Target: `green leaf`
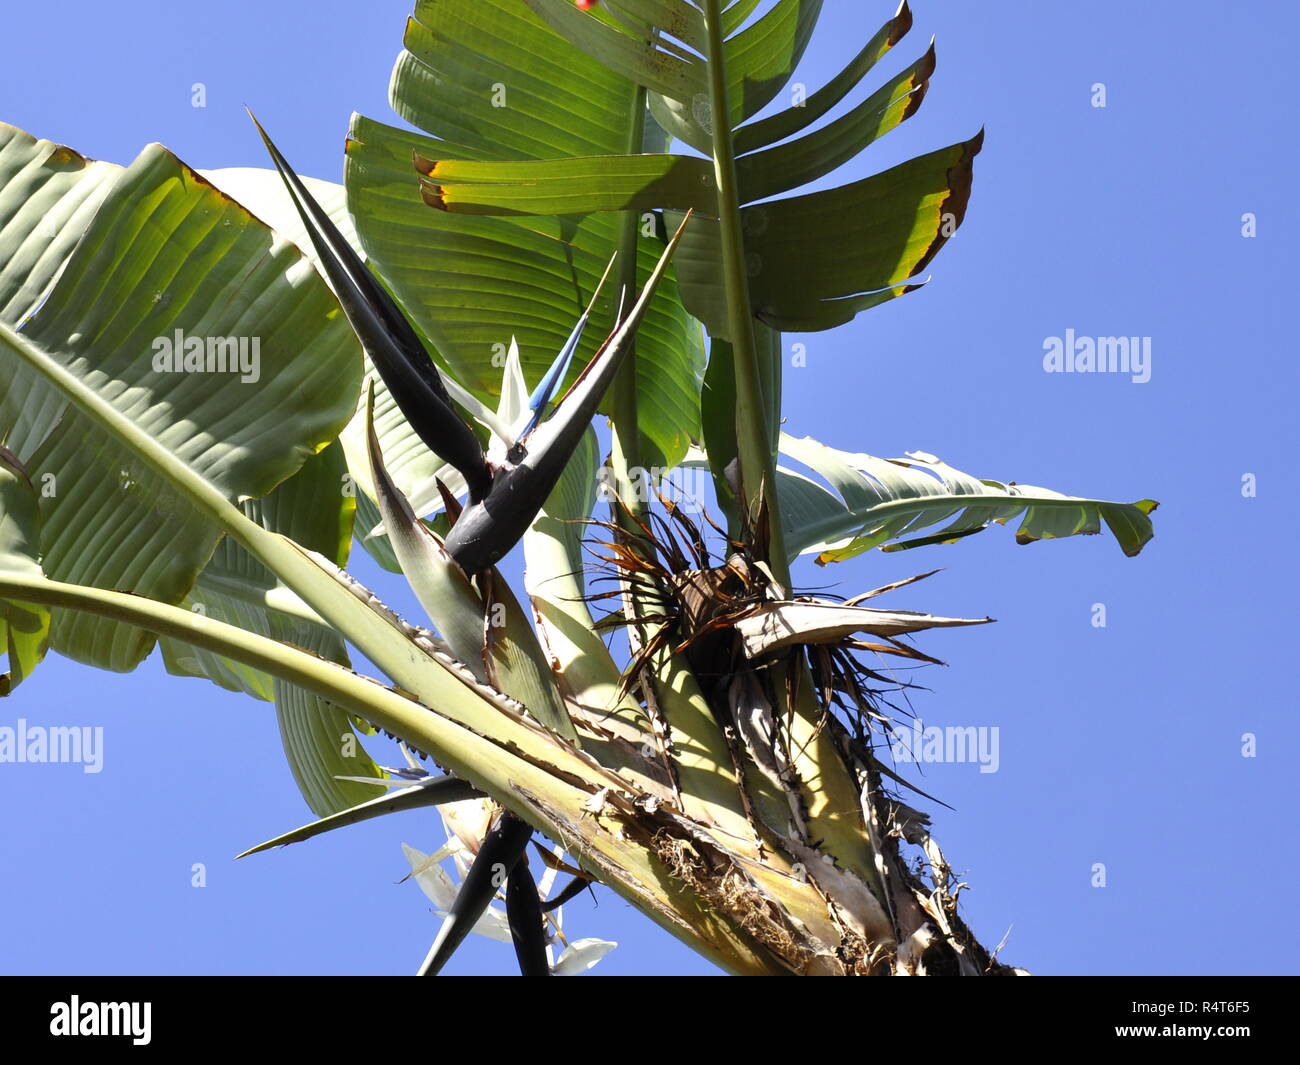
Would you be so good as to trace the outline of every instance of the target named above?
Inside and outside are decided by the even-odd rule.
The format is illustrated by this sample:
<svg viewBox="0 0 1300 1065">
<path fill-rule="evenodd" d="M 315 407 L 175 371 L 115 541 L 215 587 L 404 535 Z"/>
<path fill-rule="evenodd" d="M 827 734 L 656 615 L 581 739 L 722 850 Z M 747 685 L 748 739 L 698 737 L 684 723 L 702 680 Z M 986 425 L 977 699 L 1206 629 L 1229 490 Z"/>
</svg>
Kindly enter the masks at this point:
<svg viewBox="0 0 1300 1065">
<path fill-rule="evenodd" d="M 482 400 L 496 393 L 500 364 L 492 359 L 516 335 L 528 380 L 538 380 L 564 342 L 619 241 L 620 219 L 610 217 L 559 220 L 445 218 L 421 203 L 412 152 L 431 158 L 552 158 L 626 153 L 638 86 L 567 43 L 518 0 L 420 0 L 407 30 L 389 91 L 394 110 L 404 119 L 445 139 L 423 138 L 358 117 L 353 120 L 346 173 L 349 199 L 365 249 L 453 375 Z M 698 432 L 698 394 L 704 359 L 702 335 L 680 305 L 670 274 L 638 335 L 638 409 L 643 464 L 672 466 Z M 617 295 L 601 303 L 573 364 L 583 366 L 612 329 Z M 643 239 L 638 266 L 641 284 L 651 274 L 663 245 Z"/>
<path fill-rule="evenodd" d="M 841 324 L 862 309 L 911 290 L 905 282 L 921 271 L 962 223 L 970 193 L 974 158 L 982 146 L 983 133 L 971 140 L 929 153 L 866 179 L 833 189 L 748 207 L 743 213 L 750 264 L 750 290 L 756 318 L 785 331 L 814 331 Z"/>
<path fill-rule="evenodd" d="M 0 572 L 35 577 L 43 575 L 38 558 L 40 520 L 36 492 L 16 455 L 0 446 Z M 35 668 L 47 652 L 50 614 L 47 608 L 35 604 L 0 598 L 0 651 L 7 655 L 8 671 L 0 674 L 0 696 L 8 696 Z"/>
<path fill-rule="evenodd" d="M 632 210 L 641 212 L 668 206 L 717 214 L 716 184 L 711 162 L 687 156 L 643 154 L 633 155 L 567 158 L 545 161 L 528 160 L 474 161 L 416 159 L 416 166 L 425 177 L 421 184 L 426 204 L 455 214 L 522 214 L 557 215 Z"/>
<path fill-rule="evenodd" d="M 15 326 L 36 309 L 48 286 L 65 263 L 106 194 L 122 172 L 121 167 L 88 159 L 64 146 L 37 139 L 14 126 L 0 122 L 0 249 L 0 320 Z"/>
<path fill-rule="evenodd" d="M 819 564 L 848 559 L 879 545 L 895 551 L 932 543 L 949 543 L 987 528 L 990 523 L 1005 524 L 1020 517 L 1016 540 L 1020 544 L 1100 531 L 1103 520 L 1127 556 L 1137 555 L 1154 534 L 1149 515 L 1159 505 L 1150 499 L 1127 504 L 1068 496 L 1043 488 L 976 479 L 923 452 L 909 453 L 906 458 L 889 459 L 838 451 L 809 438 L 797 439 L 782 434 L 780 452 L 819 473 L 834 490 L 834 494 L 786 468 L 778 469 L 778 482 L 787 547 L 791 554 L 816 553 Z M 943 529 L 923 536 L 914 535 L 943 523 Z"/>
<path fill-rule="evenodd" d="M 557 765 L 577 757 L 565 743 L 520 721 L 515 704 L 475 681 L 468 669 L 419 639 L 372 595 L 327 560 L 256 524 L 213 485 L 58 360 L 0 322 L 0 347 L 63 397 L 78 414 L 121 447 L 276 574 L 302 601 L 423 706 L 327 661 L 193 613 L 139 596 L 0 573 L 0 589 L 12 593 L 10 597 L 83 611 L 113 622 L 183 639 L 292 680 L 408 740 L 417 749 L 434 753 L 449 769 L 470 780 L 492 780 L 492 795 L 509 808 L 519 803 L 499 771 L 503 749 L 482 738 L 490 734 L 516 749 L 544 747 Z M 515 760 L 513 771 L 532 777 L 531 763 Z M 495 761 L 484 761 L 481 744 L 490 744 Z M 456 746 L 464 742 L 479 752 L 471 758 Z"/>
<path fill-rule="evenodd" d="M 704 127 L 708 120 L 707 104 L 702 100 L 689 106 L 656 94 L 650 94 L 648 98 L 649 113 L 670 138 L 679 140 L 708 157 L 712 158 L 712 136 Z"/>
<path fill-rule="evenodd" d="M 722 257 L 721 230 L 717 220 L 697 214 L 683 235 L 674 259 L 674 264 L 682 301 L 687 311 L 702 323 L 712 340 L 730 340 L 730 327 Z M 667 226 L 679 225 L 685 213 L 665 210 L 664 215 Z"/>
<path fill-rule="evenodd" d="M 626 78 L 651 90 L 676 100 L 688 103 L 707 89 L 703 60 L 688 55 L 677 55 L 660 46 L 661 42 L 638 39 L 577 8 L 570 0 L 522 0 L 526 5 L 557 33 L 586 54 L 598 57 L 603 64 Z"/>
<path fill-rule="evenodd" d="M 723 9 L 722 20 L 724 34 L 729 36 L 741 27 L 750 17 L 759 5 L 760 0 L 731 0 Z"/>
<path fill-rule="evenodd" d="M 866 147 L 915 114 L 923 101 L 935 63 L 933 44 L 923 57 L 846 114 L 813 133 L 781 145 L 741 157 L 736 162 L 742 203 L 761 200 L 798 188 L 831 172 L 854 158 Z"/>
<path fill-rule="evenodd" d="M 406 49 L 397 59 L 390 85 L 390 104 L 401 118 L 420 129 L 437 132 L 445 144 L 461 145 L 464 150 L 455 154 L 473 157 L 550 158 L 624 151 L 629 104 L 635 91 L 632 82 L 562 40 L 519 0 L 418 0 L 402 41 Z"/>
<path fill-rule="evenodd" d="M 501 363 L 512 335 L 518 339 L 525 376 L 532 382 L 541 378 L 564 343 L 600 279 L 617 244 L 618 216 L 502 218 L 451 214 L 432 210 L 421 201 L 413 153 L 436 159 L 447 148 L 444 143 L 358 117 L 353 120 L 345 181 L 363 245 L 449 372 L 479 398 L 488 401 L 499 389 Z M 671 273 L 664 280 L 637 336 L 637 400 L 644 464 L 670 466 L 682 456 L 698 431 L 699 382 L 704 362 L 702 335 L 680 303 Z M 598 300 L 590 326 L 574 358 L 575 367 L 586 364 L 612 329 L 618 296 L 612 291 Z M 642 239 L 638 252 L 639 283 L 650 277 L 664 244 L 658 239 Z"/>
<path fill-rule="evenodd" d="M 725 44 L 729 124 L 733 128 L 757 114 L 787 85 L 808 44 L 822 9 L 822 0 L 777 0 L 773 7 L 760 18 L 729 38 Z"/>
<path fill-rule="evenodd" d="M 907 3 L 903 0 L 895 16 L 885 24 L 848 65 L 824 86 L 804 99 L 801 103 L 769 117 L 749 123 L 735 131 L 734 142 L 736 153 L 748 153 L 793 136 L 825 115 L 847 96 L 875 65 L 912 27 L 912 16 Z"/>
<path fill-rule="evenodd" d="M 151 145 L 110 187 L 43 303 L 20 327 L 22 340 L 93 389 L 231 500 L 266 494 L 337 433 L 353 409 L 361 369 L 355 345 L 339 319 L 337 305 L 310 265 L 248 213 L 162 148 Z M 42 500 L 44 570 L 59 580 L 130 590 L 165 602 L 181 602 L 215 548 L 221 531 L 118 441 L 73 409 L 27 363 L 0 359 L 0 423 L 7 426 L 9 445 L 51 490 Z M 94 617 L 54 612 L 51 645 L 69 656 L 115 670 L 131 670 L 150 652 L 153 637 Z M 182 357 L 197 345 L 203 372 L 175 371 L 169 363 L 175 347 Z M 14 181 L 39 181 L 43 169 L 65 170 L 69 162 L 56 152 Z M 0 236 L 0 261 L 26 238 L 20 231 Z M 228 368 L 242 353 L 243 367 Z"/>
<path fill-rule="evenodd" d="M 846 323 L 862 311 L 919 288 L 922 282 L 912 281 L 962 223 L 970 193 L 974 158 L 982 145 L 982 133 L 969 141 L 914 159 L 862 181 L 829 190 L 749 206 L 742 210 L 751 302 L 756 319 L 779 331 L 820 331 Z M 685 235 L 674 262 L 686 309 L 699 318 L 713 337 L 729 338 L 726 295 L 722 282 L 721 232 L 716 220 L 698 216 Z M 668 211 L 669 224 L 681 216 Z"/>
<path fill-rule="evenodd" d="M 702 13 L 698 8 L 685 0 L 607 0 L 603 5 L 598 6 L 597 11 L 602 7 L 615 13 L 625 15 L 640 25 L 657 27 L 663 34 L 681 41 L 698 52 L 704 51 L 707 46 L 707 34 Z"/>
<path fill-rule="evenodd" d="M 355 733 L 356 720 L 327 700 L 291 682 L 276 677 L 273 692 L 283 748 L 297 784 L 310 809 L 322 817 L 374 796 L 379 786 L 340 777 L 381 778 L 385 775 L 372 759 Z M 301 624 L 287 625 L 278 619 L 272 630 L 272 637 L 316 654 L 319 658 L 347 666 L 348 660 L 342 638 L 334 630 Z M 375 731 L 369 725 L 362 723 L 365 732 Z"/>
</svg>

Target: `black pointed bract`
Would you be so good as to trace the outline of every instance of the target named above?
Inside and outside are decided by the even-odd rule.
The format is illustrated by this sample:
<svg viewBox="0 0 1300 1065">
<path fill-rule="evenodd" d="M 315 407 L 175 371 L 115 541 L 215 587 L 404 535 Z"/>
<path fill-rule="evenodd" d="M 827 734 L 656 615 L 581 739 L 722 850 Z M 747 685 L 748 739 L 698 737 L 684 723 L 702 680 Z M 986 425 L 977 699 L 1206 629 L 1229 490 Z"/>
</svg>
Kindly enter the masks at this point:
<svg viewBox="0 0 1300 1065">
<path fill-rule="evenodd" d="M 584 370 L 550 418 L 535 429 L 525 445 L 517 445 L 507 456 L 506 464 L 497 472 L 488 496 L 480 501 L 472 501 L 460 516 L 444 542 L 449 555 L 471 576 L 494 565 L 518 542 L 544 504 L 565 469 L 628 351 L 633 336 L 646 312 L 691 217 L 689 212 L 664 252 L 635 305 Z"/>
<path fill-rule="evenodd" d="M 583 876 L 574 876 L 562 891 L 554 897 L 541 904 L 541 908 L 544 913 L 549 913 L 575 898 L 590 887 L 591 881 Z"/>
<path fill-rule="evenodd" d="M 438 974 L 487 908 L 503 881 L 520 861 L 533 830 L 528 824 L 507 811 L 487 833 L 435 940 L 418 973 L 422 976 Z"/>
<path fill-rule="evenodd" d="M 506 889 L 506 913 L 521 974 L 525 976 L 550 976 L 550 970 L 547 956 L 544 918 L 537 886 L 525 862 L 521 858 L 508 875 Z"/>
<path fill-rule="evenodd" d="M 480 445 L 472 430 L 457 413 L 427 350 L 390 295 L 351 248 L 250 112 L 305 226 L 316 252 L 350 324 L 409 424 L 429 449 L 460 471 L 465 478 L 472 502 L 486 497 L 492 485 L 492 474 Z"/>
</svg>

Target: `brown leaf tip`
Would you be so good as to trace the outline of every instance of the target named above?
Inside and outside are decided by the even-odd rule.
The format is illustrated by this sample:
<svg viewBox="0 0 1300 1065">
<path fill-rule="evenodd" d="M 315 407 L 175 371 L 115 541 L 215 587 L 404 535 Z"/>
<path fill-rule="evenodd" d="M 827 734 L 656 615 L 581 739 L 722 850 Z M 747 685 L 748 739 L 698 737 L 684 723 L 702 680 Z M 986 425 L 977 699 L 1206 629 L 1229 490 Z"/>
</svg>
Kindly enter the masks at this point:
<svg viewBox="0 0 1300 1065">
<path fill-rule="evenodd" d="M 913 25 L 913 16 L 907 0 L 902 0 L 894 18 L 889 38 L 887 43 L 891 48 L 908 33 Z"/>
<path fill-rule="evenodd" d="M 433 208 L 446 211 L 448 209 L 445 196 L 445 189 L 440 185 L 421 179 L 421 194 L 425 204 Z"/>
</svg>

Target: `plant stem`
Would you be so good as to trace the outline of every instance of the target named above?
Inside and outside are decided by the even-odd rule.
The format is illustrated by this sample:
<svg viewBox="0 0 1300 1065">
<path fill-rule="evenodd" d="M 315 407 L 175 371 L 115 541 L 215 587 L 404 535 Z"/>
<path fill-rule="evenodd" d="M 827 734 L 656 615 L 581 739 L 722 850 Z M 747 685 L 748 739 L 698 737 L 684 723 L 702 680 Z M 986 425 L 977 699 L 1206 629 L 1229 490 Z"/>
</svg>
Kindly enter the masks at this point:
<svg viewBox="0 0 1300 1065">
<path fill-rule="evenodd" d="M 727 295 L 729 332 L 734 355 L 737 403 L 735 428 L 742 483 L 747 499 L 743 501 L 752 519 L 766 502 L 771 532 L 767 559 L 779 581 L 788 584 L 788 573 L 776 497 L 774 466 L 770 449 L 754 323 L 749 296 L 748 271 L 742 227 L 728 97 L 721 0 L 704 0 L 703 7 L 709 37 L 710 121 L 720 217 L 725 290 Z"/>
<path fill-rule="evenodd" d="M 633 337 L 633 346 L 618 373 L 612 389 L 612 462 L 620 496 L 625 504 L 635 512 L 642 513 L 646 505 L 638 490 L 638 474 L 642 476 L 637 403 L 637 354 Z M 620 217 L 617 248 L 618 258 L 618 299 L 615 306 L 624 305 L 624 311 L 636 295 L 638 283 L 638 231 L 641 220 L 637 212 L 627 211 Z M 646 108 L 646 90 L 640 86 L 635 89 L 629 122 L 627 154 L 641 153 L 644 141 Z"/>
</svg>

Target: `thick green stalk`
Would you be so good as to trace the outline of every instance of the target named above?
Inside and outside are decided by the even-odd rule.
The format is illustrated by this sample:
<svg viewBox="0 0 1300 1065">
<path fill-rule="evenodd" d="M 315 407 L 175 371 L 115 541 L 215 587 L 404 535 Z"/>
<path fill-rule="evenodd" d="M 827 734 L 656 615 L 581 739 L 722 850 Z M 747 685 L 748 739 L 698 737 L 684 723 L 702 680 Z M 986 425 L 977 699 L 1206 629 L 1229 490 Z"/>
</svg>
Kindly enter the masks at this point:
<svg viewBox="0 0 1300 1065">
<path fill-rule="evenodd" d="M 770 448 L 754 322 L 749 296 L 748 275 L 729 109 L 721 0 L 704 0 L 703 9 L 708 32 L 710 89 L 709 110 L 722 239 L 723 281 L 727 296 L 729 333 L 734 355 L 737 404 L 735 427 L 741 476 L 748 499 L 744 501 L 752 517 L 762 503 L 766 503 L 771 531 L 768 561 L 779 581 L 789 583 L 777 501 L 774 466 Z"/>
<path fill-rule="evenodd" d="M 645 503 L 638 492 L 637 475 L 644 477 L 640 448 L 637 403 L 637 358 L 634 337 L 633 346 L 619 371 L 612 388 L 612 464 L 619 494 L 627 506 L 636 513 L 644 513 Z M 629 210 L 620 219 L 618 238 L 618 299 L 631 301 L 638 289 L 638 254 L 640 215 Z M 627 154 L 636 154 L 642 152 L 645 130 L 646 90 L 639 85 L 635 91 L 629 122 Z"/>
</svg>

